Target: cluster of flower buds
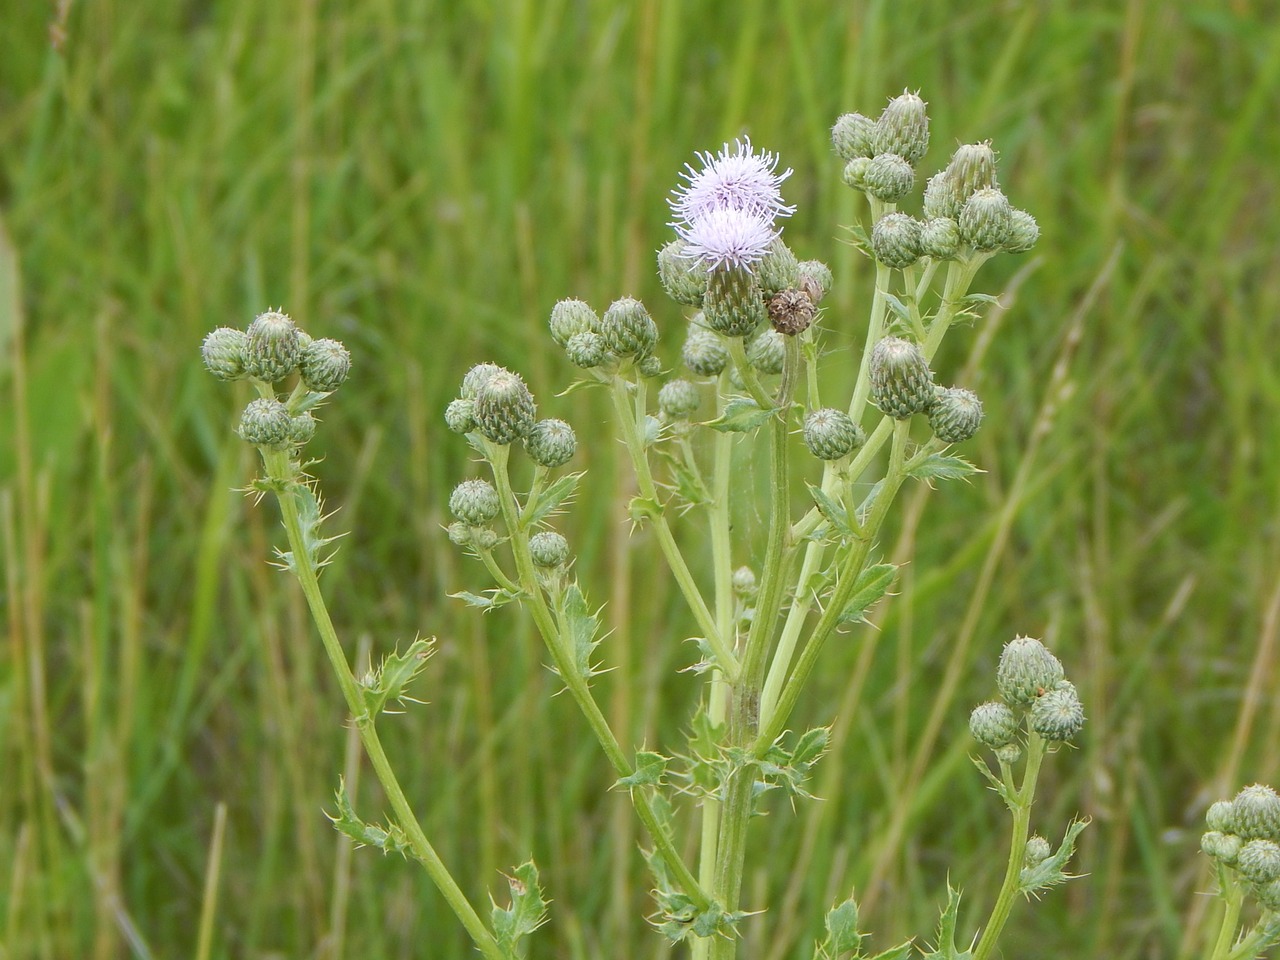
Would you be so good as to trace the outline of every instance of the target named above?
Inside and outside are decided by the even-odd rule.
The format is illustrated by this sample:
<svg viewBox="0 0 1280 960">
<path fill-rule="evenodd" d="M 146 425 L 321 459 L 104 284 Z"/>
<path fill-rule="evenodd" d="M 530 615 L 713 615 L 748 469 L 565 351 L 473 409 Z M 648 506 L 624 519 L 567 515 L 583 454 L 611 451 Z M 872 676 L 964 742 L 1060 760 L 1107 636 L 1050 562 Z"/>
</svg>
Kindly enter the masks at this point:
<svg viewBox="0 0 1280 960">
<path fill-rule="evenodd" d="M 776 220 L 794 213 L 794 207 L 783 203 L 779 186 L 792 171 L 777 172 L 778 158 L 768 152 L 756 153 L 746 138 L 727 145 L 717 154 L 699 154 L 700 169 L 689 165 L 682 175 L 687 182 L 676 189 L 670 201 L 678 237 L 658 251 L 658 273 L 665 290 L 679 303 L 700 308 L 698 327 L 725 337 L 752 338 L 767 321 L 777 333 L 793 337 L 808 328 L 816 317 L 817 305 L 830 289 L 831 275 L 827 267 L 818 261 L 800 261 L 782 240 Z"/>
<path fill-rule="evenodd" d="M 585 369 L 614 369 L 625 360 L 632 360 L 641 376 L 652 377 L 661 373 L 661 363 L 654 353 L 658 338 L 657 326 L 642 303 L 634 298 L 622 298 L 613 302 L 601 318 L 584 300 L 566 299 L 556 303 L 548 320 L 552 337 L 575 366 Z"/>
<path fill-rule="evenodd" d="M 978 704 L 970 714 L 970 731 L 977 741 L 992 749 L 1002 763 L 1014 763 L 1021 755 L 1020 731 L 1024 721 L 1028 729 L 1049 742 L 1069 742 L 1082 728 L 1085 720 L 1082 703 L 1073 684 L 1065 678 L 1063 665 L 1037 638 L 1017 637 L 1004 647 L 997 670 L 997 685 L 1001 699 Z"/>
<path fill-rule="evenodd" d="M 927 180 L 921 219 L 893 209 L 883 213 L 872 227 L 870 242 L 876 261 L 893 268 L 906 268 L 924 257 L 934 261 L 949 261 L 1001 250 L 1017 254 L 1032 249 L 1040 232 L 1030 213 L 1013 208 L 998 186 L 995 154 L 988 142 L 959 146 L 946 168 Z M 855 112 L 840 116 L 832 130 L 832 142 L 837 153 L 846 161 L 844 181 L 882 204 L 895 206 L 911 192 L 916 182 L 916 165 L 929 148 L 929 126 L 925 102 L 916 94 L 907 91 L 891 100 L 876 121 Z"/>
<path fill-rule="evenodd" d="M 202 356 L 207 369 L 221 381 L 250 380 L 258 384 L 260 392 L 271 394 L 251 401 L 242 414 L 238 432 L 245 441 L 269 449 L 300 448 L 313 438 L 317 425 L 309 410 L 346 381 L 351 365 L 350 354 L 340 341 L 325 338 L 313 339 L 282 312 L 270 311 L 258 315 L 246 329 L 219 327 L 207 335 L 202 344 Z M 276 386 L 297 374 L 301 385 L 284 402 L 276 396 Z"/>
<path fill-rule="evenodd" d="M 895 419 L 905 420 L 918 413 L 926 414 L 936 437 L 947 443 L 958 443 L 969 439 L 976 433 L 983 420 L 983 404 L 972 391 L 957 387 L 942 388 L 934 383 L 933 374 L 919 346 L 912 341 L 891 336 L 882 338 L 873 347 L 869 366 L 871 399 L 883 413 Z"/>
<path fill-rule="evenodd" d="M 1233 800 L 1214 802 L 1206 813 L 1207 830 L 1201 838 L 1202 850 L 1225 868 L 1233 872 L 1263 908 L 1280 912 L 1280 795 L 1270 786 L 1255 784 L 1242 789 Z"/>
</svg>

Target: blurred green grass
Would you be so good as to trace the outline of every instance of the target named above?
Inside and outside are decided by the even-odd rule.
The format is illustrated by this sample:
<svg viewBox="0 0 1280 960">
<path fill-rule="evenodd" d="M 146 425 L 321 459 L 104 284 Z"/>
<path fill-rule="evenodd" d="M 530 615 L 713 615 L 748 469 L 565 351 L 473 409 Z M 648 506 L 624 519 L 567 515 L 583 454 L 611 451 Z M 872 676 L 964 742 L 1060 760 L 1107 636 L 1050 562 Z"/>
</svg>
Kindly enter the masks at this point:
<svg viewBox="0 0 1280 960">
<path fill-rule="evenodd" d="M 522 370 L 549 411 L 579 428 L 590 482 L 566 525 L 594 600 L 634 615 L 605 646 L 640 682 L 628 697 L 609 676 L 600 685 L 637 741 L 673 745 L 695 683 L 682 674 L 690 625 L 669 589 L 610 584 L 655 559 L 644 536 L 627 542 L 615 458 L 598 397 L 553 397 L 572 375 L 542 332 L 555 299 L 642 296 L 665 325 L 663 356 L 674 362 L 679 318 L 652 277 L 652 251 L 667 237 L 664 195 L 691 154 L 744 132 L 791 165 L 789 243 L 836 271 L 830 342 L 854 357 L 871 277 L 842 233 L 859 210 L 825 141 L 829 122 L 911 86 L 931 101 L 933 170 L 959 141 L 993 139 L 1008 194 L 1038 217 L 1044 235 L 1009 312 L 948 344 L 942 376 L 959 375 L 975 343 L 986 355 L 974 378 L 990 419 L 969 452 L 989 473 L 967 487 L 919 493 L 885 551 L 915 557 L 878 627 L 831 651 L 803 719 L 839 718 L 840 746 L 819 774 L 821 803 L 773 813 L 758 834 L 747 898 L 771 909 L 748 935 L 751 956 L 804 957 L 822 910 L 852 886 L 875 903 L 869 924 L 882 937 L 929 932 L 948 877 L 964 886 L 975 924 L 1005 861 L 998 805 L 965 762 L 967 707 L 987 694 L 998 646 L 1017 631 L 1045 636 L 1064 658 L 1091 711 L 1082 746 L 1052 764 L 1038 822 L 1054 827 L 1076 810 L 1094 816 L 1077 867 L 1091 876 L 1015 915 L 1005 955 L 1182 956 L 1210 885 L 1199 861 L 1197 820 L 1208 801 L 1280 775 L 1276 662 L 1280 387 L 1276 364 L 1280 27 L 1263 3 L 939 3 L 432 3 L 413 0 L 141 3 L 72 3 L 59 46 L 50 46 L 51 4 L 10 5 L 0 15 L 0 210 L 8 239 L 0 247 L 0 467 L 7 647 L 0 677 L 0 740 L 10 788 L 0 792 L 0 942 L 9 957 L 194 956 L 209 861 L 221 864 L 211 956 L 463 957 L 470 948 L 417 869 L 346 848 L 323 819 L 347 746 L 341 710 L 299 600 L 264 563 L 279 538 L 273 514 L 233 493 L 254 475 L 251 455 L 229 432 L 243 396 L 205 376 L 195 352 L 204 331 L 281 304 L 313 334 L 343 338 L 355 353 L 356 375 L 325 413 L 317 472 L 347 540 L 325 582 L 344 633 L 381 651 L 419 631 L 441 638 L 426 705 L 389 725 L 389 745 L 440 849 L 476 899 L 500 887 L 499 869 L 536 855 L 556 903 L 534 957 L 650 957 L 667 951 L 644 924 L 646 877 L 593 745 L 548 676 L 528 625 L 508 611 L 480 622 L 443 595 L 478 582 L 438 530 L 448 490 L 470 467 L 439 416 L 468 365 L 489 358 Z M 979 288 L 999 293 L 1026 262 L 1005 257 L 984 270 Z M 912 839 L 900 855 L 881 855 L 901 810 Z M 225 842 L 209 849 L 218 804 L 227 805 Z M 375 815 L 382 799 L 364 783 L 360 808 Z"/>
</svg>

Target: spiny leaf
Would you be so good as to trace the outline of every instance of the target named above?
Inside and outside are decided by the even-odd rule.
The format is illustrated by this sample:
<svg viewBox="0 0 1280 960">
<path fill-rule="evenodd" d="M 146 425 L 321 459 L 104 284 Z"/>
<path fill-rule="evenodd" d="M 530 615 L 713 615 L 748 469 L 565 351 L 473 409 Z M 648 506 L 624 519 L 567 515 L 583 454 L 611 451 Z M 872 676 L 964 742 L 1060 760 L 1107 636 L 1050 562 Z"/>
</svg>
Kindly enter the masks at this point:
<svg viewBox="0 0 1280 960">
<path fill-rule="evenodd" d="M 536 502 L 521 522 L 522 528 L 529 529 L 539 524 L 556 511 L 573 495 L 583 474 L 573 473 L 560 477 L 538 495 Z"/>
<path fill-rule="evenodd" d="M 813 500 L 820 513 L 834 529 L 838 536 L 843 539 L 853 539 L 856 535 L 849 521 L 847 511 L 837 502 L 816 485 L 809 484 L 808 489 Z"/>
<path fill-rule="evenodd" d="M 337 830 L 363 846 L 371 846 L 382 850 L 384 854 L 397 853 L 408 856 L 412 853 L 407 837 L 399 826 L 392 824 L 385 828 L 377 824 L 366 823 L 357 816 L 345 787 L 345 782 L 341 777 L 335 796 L 338 811 L 336 816 L 327 815 Z"/>
<path fill-rule="evenodd" d="M 907 473 L 911 476 L 925 480 L 938 479 L 942 480 L 961 479 L 982 472 L 977 467 L 960 457 L 933 454 L 913 465 Z"/>
<path fill-rule="evenodd" d="M 826 938 L 817 946 L 817 954 L 825 960 L 837 960 L 845 953 L 859 954 L 864 935 L 859 930 L 859 913 L 857 904 L 852 896 L 828 912 L 825 919 Z"/>
<path fill-rule="evenodd" d="M 727 402 L 722 416 L 705 424 L 715 430 L 723 432 L 749 432 L 756 429 L 774 415 L 775 409 L 762 409 L 753 399 L 742 397 L 734 397 Z"/>
<path fill-rule="evenodd" d="M 1019 878 L 1019 891 L 1028 895 L 1066 881 L 1072 877 L 1065 872 L 1065 868 L 1074 851 L 1076 839 L 1090 822 L 1088 818 L 1074 820 L 1069 824 L 1062 842 L 1053 854 L 1038 864 L 1023 868 Z"/>
<path fill-rule="evenodd" d="M 515 868 L 512 875 L 507 878 L 510 892 L 510 907 L 503 908 L 494 903 L 491 916 L 493 931 L 500 947 L 510 956 L 518 956 L 516 950 L 518 941 L 543 925 L 547 919 L 547 903 L 540 885 L 538 871 L 535 864 L 531 860 Z"/>
<path fill-rule="evenodd" d="M 635 771 L 630 775 L 620 778 L 615 782 L 614 786 L 628 789 L 643 786 L 661 786 L 669 758 L 657 753 L 648 751 L 638 751 L 635 760 Z"/>
<path fill-rule="evenodd" d="M 885 595 L 896 577 L 897 566 L 889 563 L 881 563 L 864 568 L 857 578 L 852 596 L 839 617 L 838 623 L 865 622 L 867 614 L 871 607 Z"/>
<path fill-rule="evenodd" d="M 576 582 L 565 590 L 563 601 L 563 616 L 567 640 L 574 659 L 574 665 L 581 677 L 588 679 L 598 672 L 591 663 L 591 657 L 600 640 L 595 639 L 599 628 L 599 618 L 589 611 L 585 597 Z"/>
<path fill-rule="evenodd" d="M 434 651 L 432 641 L 419 638 L 412 643 L 404 654 L 392 654 L 384 657 L 380 665 L 361 681 L 361 689 L 368 716 L 372 717 L 383 711 L 389 701 L 403 702 L 410 699 L 406 692 L 408 684 L 425 669 L 426 661 Z"/>
</svg>

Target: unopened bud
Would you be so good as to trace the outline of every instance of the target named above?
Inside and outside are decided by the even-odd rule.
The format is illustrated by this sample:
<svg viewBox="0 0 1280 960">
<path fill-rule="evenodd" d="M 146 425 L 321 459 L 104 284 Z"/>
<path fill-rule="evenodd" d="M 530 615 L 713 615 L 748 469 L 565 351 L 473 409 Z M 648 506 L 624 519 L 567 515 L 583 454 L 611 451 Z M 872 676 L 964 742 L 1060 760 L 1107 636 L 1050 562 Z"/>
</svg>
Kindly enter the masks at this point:
<svg viewBox="0 0 1280 960">
<path fill-rule="evenodd" d="M 1236 828 L 1235 832 L 1247 840 L 1264 838 L 1280 840 L 1280 797 L 1272 787 L 1261 784 L 1255 784 L 1242 789 L 1232 801 Z"/>
<path fill-rule="evenodd" d="M 924 221 L 921 231 L 921 244 L 922 254 L 936 261 L 954 260 L 959 253 L 961 241 L 957 222 L 949 217 L 935 217 Z"/>
<path fill-rule="evenodd" d="M 735 595 L 745 600 L 751 600 L 757 595 L 758 591 L 757 577 L 751 567 L 743 565 L 734 570 L 732 576 L 732 588 Z"/>
<path fill-rule="evenodd" d="M 673 300 L 684 305 L 701 306 L 707 287 L 707 269 L 699 260 L 685 256 L 687 244 L 683 239 L 676 239 L 665 245 L 659 252 L 657 258 L 659 279 L 664 289 Z"/>
<path fill-rule="evenodd" d="M 312 340 L 301 353 L 300 365 L 301 376 L 304 384 L 309 390 L 320 393 L 329 393 L 335 391 L 347 380 L 351 367 L 351 357 L 349 352 L 341 342 L 327 338 Z"/>
<path fill-rule="evenodd" d="M 891 100 L 876 122 L 872 138 L 872 149 L 875 154 L 898 154 L 913 164 L 920 160 L 927 151 L 929 143 L 929 125 L 926 110 L 926 103 L 916 94 L 906 91 Z"/>
<path fill-rule="evenodd" d="M 499 515 L 501 508 L 498 492 L 488 481 L 481 479 L 465 480 L 456 486 L 449 499 L 449 511 L 460 521 L 471 527 L 483 527 Z"/>
<path fill-rule="evenodd" d="M 762 375 L 776 375 L 781 373 L 785 364 L 786 342 L 783 335 L 770 327 L 765 329 L 750 341 L 746 350 L 748 363 Z"/>
<path fill-rule="evenodd" d="M 696 385 L 685 379 L 674 379 L 663 385 L 658 394 L 658 408 L 664 416 L 672 420 L 687 420 L 697 410 L 700 403 L 700 393 Z"/>
<path fill-rule="evenodd" d="M 805 445 L 814 456 L 825 461 L 837 460 L 864 445 L 866 441 L 865 433 L 844 411 L 834 408 L 820 408 L 809 413 L 805 417 L 802 434 Z"/>
<path fill-rule="evenodd" d="M 1241 875 L 1255 884 L 1265 884 L 1280 878 L 1280 844 L 1268 839 L 1254 839 L 1244 843 L 1238 855 L 1235 866 Z"/>
<path fill-rule="evenodd" d="M 871 164 L 871 157 L 856 157 L 847 162 L 842 173 L 842 179 L 847 186 L 860 191 L 867 191 L 866 176 Z"/>
<path fill-rule="evenodd" d="M 564 565 L 570 557 L 569 545 L 565 537 L 555 531 L 541 531 L 530 538 L 529 545 L 530 553 L 535 565 L 544 568 L 555 568 Z"/>
<path fill-rule="evenodd" d="M 1020 744 L 1016 742 L 1012 742 L 994 749 L 994 753 L 998 761 L 1005 764 L 1014 764 L 1022 757 L 1022 748 Z"/>
<path fill-rule="evenodd" d="M 597 328 L 599 321 L 593 309 L 584 301 L 576 299 L 562 299 L 553 306 L 549 320 L 549 330 L 554 341 L 562 347 L 566 347 L 570 339 L 576 334 L 593 331 Z"/>
<path fill-rule="evenodd" d="M 296 446 L 303 446 L 315 437 L 317 422 L 309 411 L 290 418 L 290 428 L 289 443 Z"/>
<path fill-rule="evenodd" d="M 1234 865 L 1244 845 L 1244 841 L 1237 835 L 1214 830 L 1209 830 L 1201 836 L 1201 848 L 1204 853 L 1216 860 L 1228 865 Z"/>
<path fill-rule="evenodd" d="M 947 177 L 946 172 L 942 171 L 935 174 L 927 181 L 923 196 L 923 216 L 927 219 L 947 218 L 954 220 L 958 218 L 963 205 L 963 198 L 958 196 L 955 186 Z"/>
<path fill-rule="evenodd" d="M 449 524 L 446 531 L 449 539 L 455 546 L 464 547 L 470 545 L 471 541 L 471 532 L 469 527 L 461 521 L 455 520 Z"/>
<path fill-rule="evenodd" d="M 261 398 L 251 401 L 243 411 L 238 431 L 241 438 L 255 446 L 270 447 L 282 447 L 290 441 L 292 426 L 292 419 L 283 403 L 273 398 Z"/>
<path fill-rule="evenodd" d="M 936 393 L 932 374 L 919 347 L 910 341 L 895 337 L 885 337 L 875 344 L 870 359 L 870 397 L 882 413 L 899 420 L 909 419 L 913 414 L 925 411 L 933 404 Z"/>
<path fill-rule="evenodd" d="M 1047 741 L 1062 742 L 1072 739 L 1083 727 L 1085 718 L 1082 704 L 1073 684 L 1060 680 L 1053 688 L 1046 691 L 1032 703 L 1030 721 L 1032 729 Z"/>
<path fill-rule="evenodd" d="M 996 187 L 996 156 L 988 141 L 983 143 L 962 145 L 956 150 L 944 172 L 956 199 L 962 203 L 977 190 Z"/>
<path fill-rule="evenodd" d="M 610 305 L 602 318 L 599 331 L 608 350 L 617 356 L 643 358 L 650 354 L 657 342 L 658 332 L 656 325 L 641 302 L 632 298 L 621 298 Z"/>
<path fill-rule="evenodd" d="M 756 330 L 767 318 L 759 287 L 753 275 L 745 269 L 729 266 L 719 266 L 710 272 L 708 291 L 704 303 L 703 316 L 708 327 L 722 335 L 734 337 L 746 337 Z"/>
<path fill-rule="evenodd" d="M 997 685 L 1003 699 L 1010 705 L 1030 705 L 1042 694 L 1055 687 L 1065 677 L 1062 663 L 1045 646 L 1040 640 L 1029 637 L 1017 637 L 1006 645 L 1002 652 L 997 671 Z"/>
<path fill-rule="evenodd" d="M 1037 241 L 1040 233 L 1037 222 L 1031 214 L 1023 210 L 1013 209 L 1011 215 L 1010 235 L 1002 247 L 1007 253 L 1022 253 L 1031 250 Z"/>
<path fill-rule="evenodd" d="M 719 337 L 713 332 L 702 327 L 691 325 L 682 349 L 681 357 L 686 367 L 697 376 L 706 377 L 718 376 L 728 364 L 730 357 L 727 349 Z"/>
<path fill-rule="evenodd" d="M 290 375 L 297 368 L 301 355 L 301 343 L 300 332 L 292 320 L 284 313 L 269 311 L 258 316 L 249 326 L 245 365 L 246 372 L 249 377 L 267 383 L 275 383 Z"/>
<path fill-rule="evenodd" d="M 1206 824 L 1210 829 L 1227 833 L 1236 833 L 1236 820 L 1233 802 L 1220 800 L 1212 803 L 1206 812 Z"/>
<path fill-rule="evenodd" d="M 207 369 L 219 380 L 230 381 L 241 379 L 246 376 L 246 364 L 248 345 L 248 338 L 244 331 L 228 327 L 220 327 L 210 332 L 204 339 L 201 349 L 202 357 Z"/>
<path fill-rule="evenodd" d="M 833 278 L 831 270 L 825 263 L 815 260 L 808 260 L 799 262 L 798 269 L 798 287 L 805 292 L 816 306 L 827 296 L 833 285 Z"/>
<path fill-rule="evenodd" d="M 904 268 L 913 264 L 920 258 L 922 250 L 921 223 L 909 215 L 901 212 L 890 212 L 881 217 L 873 227 L 871 237 L 872 251 L 877 261 L 892 268 Z"/>
<path fill-rule="evenodd" d="M 535 421 L 536 409 L 532 395 L 522 379 L 510 371 L 503 370 L 493 374 L 479 387 L 474 400 L 473 414 L 479 432 L 492 442 L 502 445 L 509 444 L 526 435 Z"/>
<path fill-rule="evenodd" d="M 970 195 L 961 211 L 958 223 L 961 239 L 981 251 L 999 250 L 1010 238 L 1012 229 L 1012 209 L 1006 197 L 997 188 L 982 188 Z"/>
<path fill-rule="evenodd" d="M 970 731 L 975 740 L 993 749 L 1007 745 L 1016 739 L 1018 731 L 1018 722 L 1012 710 L 1006 704 L 996 701 L 981 703 L 971 711 L 969 722 Z"/>
<path fill-rule="evenodd" d="M 872 139 L 877 122 L 858 113 L 846 113 L 839 117 L 832 128 L 831 135 L 832 143 L 837 155 L 846 160 L 851 160 L 855 158 L 872 156 Z"/>
<path fill-rule="evenodd" d="M 1047 839 L 1038 835 L 1034 835 L 1027 840 L 1024 850 L 1024 864 L 1029 867 L 1033 867 L 1048 859 L 1052 852 L 1051 845 Z"/>
<path fill-rule="evenodd" d="M 937 391 L 935 403 L 928 411 L 929 422 L 937 438 L 947 443 L 959 443 L 969 439 L 977 432 L 983 420 L 983 405 L 975 393 L 963 388 L 951 387 Z"/>
<path fill-rule="evenodd" d="M 880 153 L 873 158 L 862 176 L 864 187 L 867 193 L 886 203 L 895 203 L 904 198 L 911 190 L 915 182 L 915 172 L 910 163 L 900 155 L 892 153 Z"/>
<path fill-rule="evenodd" d="M 798 261 L 794 254 L 779 237 L 775 237 L 764 255 L 754 268 L 758 284 L 763 294 L 768 296 L 782 290 L 795 286 L 798 280 Z"/>
<path fill-rule="evenodd" d="M 636 363 L 636 369 L 640 376 L 651 379 L 660 376 L 663 370 L 661 360 L 655 355 L 651 354 L 640 359 Z"/>
<path fill-rule="evenodd" d="M 460 391 L 460 397 L 464 399 L 474 399 L 480 388 L 494 374 L 508 372 L 502 367 L 493 363 L 481 363 L 472 367 L 463 378 Z"/>
<path fill-rule="evenodd" d="M 572 364 L 580 368 L 587 369 L 599 366 L 606 361 L 609 355 L 603 339 L 597 332 L 587 331 L 571 335 L 565 346 L 566 355 Z"/>
<path fill-rule="evenodd" d="M 474 401 L 470 399 L 459 398 L 450 402 L 446 408 L 444 416 L 446 425 L 450 431 L 459 434 L 464 434 L 474 431 L 476 427 L 474 415 Z"/>
<path fill-rule="evenodd" d="M 572 427 L 561 419 L 546 419 L 535 422 L 525 437 L 526 449 L 534 463 L 547 468 L 556 468 L 568 462 L 576 451 L 577 444 L 576 435 Z"/>
</svg>

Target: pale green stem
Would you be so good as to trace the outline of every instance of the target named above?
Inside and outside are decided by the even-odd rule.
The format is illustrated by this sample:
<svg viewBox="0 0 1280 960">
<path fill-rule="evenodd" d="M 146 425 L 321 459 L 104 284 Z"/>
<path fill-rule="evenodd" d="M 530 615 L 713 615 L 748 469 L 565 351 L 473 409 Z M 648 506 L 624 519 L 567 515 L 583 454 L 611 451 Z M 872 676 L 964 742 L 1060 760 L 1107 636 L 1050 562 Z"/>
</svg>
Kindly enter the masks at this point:
<svg viewBox="0 0 1280 960">
<path fill-rule="evenodd" d="M 1026 845 L 1029 834 L 1030 818 L 1040 766 L 1045 753 L 1045 742 L 1035 731 L 1030 731 L 1027 748 L 1027 761 L 1021 789 L 1017 793 L 1013 807 L 1013 823 L 1011 843 L 1004 881 L 990 916 L 972 956 L 972 960 L 987 960 L 993 951 L 1011 912 L 1019 891 L 1022 868 L 1025 861 Z"/>
<path fill-rule="evenodd" d="M 476 553 L 490 574 L 501 587 L 511 593 L 517 593 L 520 589 L 518 584 L 511 580 L 500 567 L 491 550 L 476 546 Z"/>
<path fill-rule="evenodd" d="M 814 598 L 808 584 L 821 565 L 825 552 L 825 545 L 815 542 L 806 547 L 800 571 L 796 579 L 796 592 L 781 633 L 763 686 L 760 703 L 760 722 L 763 726 L 773 714 L 804 623 L 812 607 Z M 827 470 L 833 469 L 828 463 Z"/>
<path fill-rule="evenodd" d="M 505 960 L 503 952 L 428 840 L 408 801 L 384 751 L 374 725 L 375 718 L 367 714 L 357 683 L 348 663 L 320 590 L 316 569 L 304 543 L 301 525 L 293 490 L 299 482 L 284 451 L 261 448 L 268 477 L 275 488 L 293 560 L 292 567 L 297 577 L 362 743 L 399 824 L 410 844 L 410 848 L 482 954 L 491 960 Z"/>
<path fill-rule="evenodd" d="M 527 528 L 549 475 L 549 469 L 539 464 L 535 466 L 534 476 L 531 483 L 531 487 L 523 508 L 520 513 L 519 522 L 521 530 Z"/>
<path fill-rule="evenodd" d="M 1210 960 L 1224 960 L 1229 954 L 1235 938 L 1243 903 L 1243 891 L 1239 884 L 1227 875 L 1227 871 L 1220 867 L 1218 871 L 1224 905 L 1223 915 L 1218 934 Z"/>
<path fill-rule="evenodd" d="M 1251 930 L 1226 956 L 1226 960 L 1253 960 L 1260 950 L 1275 943 L 1280 933 L 1280 915 L 1273 911 L 1265 911 L 1259 921 Z"/>
<path fill-rule="evenodd" d="M 745 388 L 755 402 L 763 409 L 769 409 L 774 405 L 774 401 L 762 385 L 754 369 L 747 360 L 743 338 L 730 337 L 726 339 L 731 357 L 743 381 Z"/>
<path fill-rule="evenodd" d="M 655 505 L 650 518 L 665 559 L 717 662 L 728 678 L 736 677 L 739 667 L 737 657 L 726 644 L 675 540 L 663 512 L 639 430 L 639 421 L 627 402 L 627 382 L 615 376 L 612 391 L 615 413 L 633 464 L 641 497 Z M 637 408 L 642 409 L 644 385 L 642 381 L 635 386 L 639 394 Z"/>
<path fill-rule="evenodd" d="M 536 625 L 552 658 L 555 667 L 566 688 L 579 707 L 600 744 L 609 763 L 620 777 L 630 777 L 635 770 L 613 733 L 586 680 L 577 669 L 555 617 L 546 604 L 529 550 L 527 531 L 519 530 L 519 505 L 512 490 L 508 469 L 509 447 L 487 444 L 487 453 L 498 492 L 520 581 Z M 662 827 L 648 796 L 642 787 L 628 791 L 641 821 L 676 881 L 699 909 L 706 909 L 711 902 L 677 851 L 669 834 Z"/>
<path fill-rule="evenodd" d="M 877 262 L 875 285 L 867 335 L 860 363 L 859 372 L 849 410 L 849 415 L 855 424 L 860 424 L 869 395 L 870 385 L 869 369 L 870 357 L 877 342 L 882 338 L 887 302 L 885 297 L 890 275 L 890 268 Z"/>
</svg>

